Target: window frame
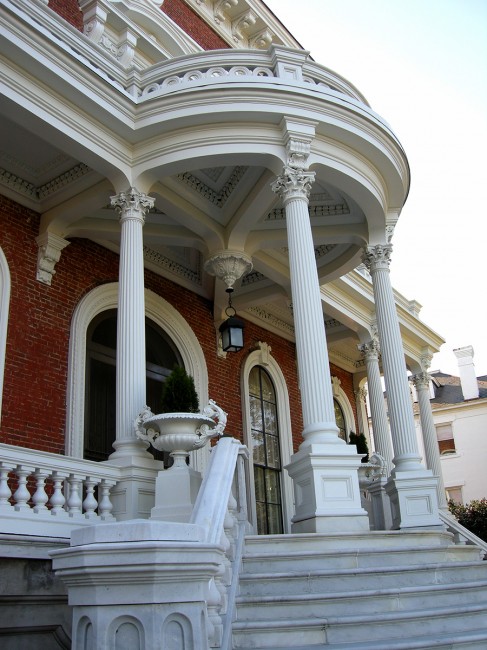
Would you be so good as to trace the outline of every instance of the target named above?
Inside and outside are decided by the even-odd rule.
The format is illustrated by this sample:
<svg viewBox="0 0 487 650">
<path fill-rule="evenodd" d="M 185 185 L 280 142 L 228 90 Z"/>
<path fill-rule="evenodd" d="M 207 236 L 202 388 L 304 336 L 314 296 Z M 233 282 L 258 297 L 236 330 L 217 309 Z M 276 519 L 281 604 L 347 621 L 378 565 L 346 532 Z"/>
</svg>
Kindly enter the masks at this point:
<svg viewBox="0 0 487 650">
<path fill-rule="evenodd" d="M 249 492 L 249 515 L 256 534 L 256 510 L 252 448 L 249 391 L 249 374 L 253 367 L 262 365 L 272 380 L 276 396 L 277 416 L 279 423 L 279 439 L 281 455 L 281 493 L 283 524 L 284 533 L 291 533 L 291 519 L 294 515 L 293 484 L 289 474 L 284 469 L 290 462 L 293 452 L 292 429 L 291 425 L 289 395 L 285 378 L 278 364 L 270 353 L 270 347 L 260 341 L 259 349 L 250 353 L 242 366 L 241 377 L 241 388 L 244 443 L 249 450 L 248 488 Z"/>
<path fill-rule="evenodd" d="M 7 335 L 9 313 L 11 283 L 8 262 L 0 246 L 0 424 L 2 415 L 2 405 L 4 378 L 6 349 Z"/>
<path fill-rule="evenodd" d="M 66 455 L 83 459 L 85 408 L 85 382 L 87 330 L 92 320 L 103 311 L 118 308 L 118 283 L 107 283 L 92 290 L 81 299 L 73 313 L 70 335 L 68 369 L 66 430 L 65 451 Z M 208 374 L 204 353 L 196 336 L 189 324 L 172 305 L 149 289 L 145 289 L 145 315 L 162 329 L 174 343 L 182 358 L 183 364 L 189 374 L 193 376 L 201 407 L 208 403 Z M 207 446 L 192 455 L 191 465 L 198 471 L 202 471 L 206 468 L 209 458 L 209 450 Z"/>
</svg>

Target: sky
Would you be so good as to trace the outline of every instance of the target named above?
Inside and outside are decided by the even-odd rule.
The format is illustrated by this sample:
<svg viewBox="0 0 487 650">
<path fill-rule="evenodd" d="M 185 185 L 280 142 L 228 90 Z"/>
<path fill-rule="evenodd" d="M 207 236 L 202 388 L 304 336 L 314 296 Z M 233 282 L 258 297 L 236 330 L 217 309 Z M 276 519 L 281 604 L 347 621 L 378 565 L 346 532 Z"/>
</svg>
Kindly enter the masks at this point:
<svg viewBox="0 0 487 650">
<path fill-rule="evenodd" d="M 419 318 L 447 341 L 433 359 L 430 369 L 458 375 L 458 364 L 452 349 L 473 345 L 476 376 L 487 375 L 487 179 L 487 0 L 265 0 L 267 5 L 316 61 L 344 77 L 360 90 L 374 110 L 390 124 L 405 149 L 411 169 L 411 189 L 394 233 L 391 275 L 393 286 L 408 299 L 416 299 L 422 306 Z"/>
</svg>

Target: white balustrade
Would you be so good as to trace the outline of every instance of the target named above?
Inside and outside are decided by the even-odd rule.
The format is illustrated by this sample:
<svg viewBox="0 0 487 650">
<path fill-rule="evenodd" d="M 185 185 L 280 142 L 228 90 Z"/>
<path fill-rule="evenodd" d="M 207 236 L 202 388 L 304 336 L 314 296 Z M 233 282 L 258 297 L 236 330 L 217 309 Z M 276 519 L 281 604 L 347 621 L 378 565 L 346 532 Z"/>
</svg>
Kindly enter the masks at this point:
<svg viewBox="0 0 487 650">
<path fill-rule="evenodd" d="M 98 463 L 0 443 L 0 533 L 37 535 L 44 536 L 68 537 L 74 527 L 107 521 L 114 521 L 110 491 L 118 482 L 120 469 L 104 463 Z"/>
</svg>

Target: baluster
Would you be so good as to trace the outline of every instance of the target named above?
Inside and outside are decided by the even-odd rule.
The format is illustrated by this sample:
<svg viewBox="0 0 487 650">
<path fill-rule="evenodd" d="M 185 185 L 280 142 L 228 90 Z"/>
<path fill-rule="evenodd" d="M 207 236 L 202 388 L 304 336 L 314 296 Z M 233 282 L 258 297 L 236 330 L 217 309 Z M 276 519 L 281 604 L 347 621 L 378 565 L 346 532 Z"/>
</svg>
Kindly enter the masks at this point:
<svg viewBox="0 0 487 650">
<path fill-rule="evenodd" d="M 5 507 L 10 508 L 12 507 L 9 501 L 12 494 L 10 488 L 8 484 L 8 476 L 12 468 L 9 464 L 8 467 L 4 462 L 0 462 L 0 507 Z"/>
<path fill-rule="evenodd" d="M 13 496 L 15 503 L 14 509 L 18 511 L 28 509 L 30 508 L 27 502 L 29 501 L 31 495 L 27 487 L 27 479 L 33 470 L 19 465 L 16 469 L 15 472 L 18 478 L 18 487 Z"/>
<path fill-rule="evenodd" d="M 215 581 L 212 577 L 209 582 L 209 591 L 207 599 L 208 621 L 209 625 L 208 626 L 209 646 L 212 648 L 220 648 L 223 632 L 222 620 L 219 614 L 219 612 L 221 605 L 221 595 L 215 583 Z"/>
<path fill-rule="evenodd" d="M 82 483 L 82 479 L 74 474 L 70 474 L 67 480 L 69 487 L 69 493 L 67 501 L 67 509 L 70 517 L 74 517 L 82 515 L 82 501 L 81 497 Z"/>
<path fill-rule="evenodd" d="M 47 511 L 46 503 L 48 502 L 48 496 L 46 492 L 45 485 L 45 481 L 49 474 L 47 471 L 37 468 L 34 474 L 36 483 L 36 490 L 32 497 L 32 500 L 34 505 L 33 509 L 35 513 L 42 511 Z"/>
<path fill-rule="evenodd" d="M 98 506 L 98 503 L 94 495 L 94 489 L 98 482 L 98 481 L 88 476 L 85 480 L 84 483 L 86 490 L 86 496 L 82 504 L 85 518 L 89 519 L 98 517 L 95 511 Z"/>
<path fill-rule="evenodd" d="M 102 520 L 106 520 L 113 519 L 111 512 L 113 508 L 113 505 L 110 498 L 110 489 L 115 483 L 110 482 L 103 478 L 99 486 L 99 495 L 98 514 Z"/>
<path fill-rule="evenodd" d="M 53 485 L 53 493 L 49 501 L 51 508 L 51 514 L 54 515 L 66 514 L 64 507 L 66 501 L 63 492 L 63 482 L 66 478 L 65 475 L 61 475 L 58 471 L 54 471 L 52 475 Z"/>
</svg>

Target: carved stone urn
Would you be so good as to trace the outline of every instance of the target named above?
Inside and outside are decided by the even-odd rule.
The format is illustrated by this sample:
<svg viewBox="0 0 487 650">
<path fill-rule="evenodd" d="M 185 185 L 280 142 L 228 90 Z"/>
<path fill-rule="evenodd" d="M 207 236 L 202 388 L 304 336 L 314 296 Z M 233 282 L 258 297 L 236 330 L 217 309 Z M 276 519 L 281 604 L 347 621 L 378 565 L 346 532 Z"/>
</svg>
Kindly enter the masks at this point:
<svg viewBox="0 0 487 650">
<path fill-rule="evenodd" d="M 168 452 L 174 459 L 174 466 L 180 466 L 186 463 L 186 458 L 190 452 L 203 447 L 211 438 L 221 436 L 226 425 L 227 414 L 211 400 L 201 413 L 187 413 L 179 412 L 158 414 L 154 415 L 147 406 L 135 421 L 135 428 L 137 437 L 148 442 L 157 450 Z"/>
<path fill-rule="evenodd" d="M 210 399 L 209 404 L 199 413 L 190 413 L 174 412 L 154 415 L 148 407 L 143 410 L 135 421 L 134 426 L 137 437 L 151 444 L 155 449 L 168 452 L 174 460 L 173 467 L 160 471 L 156 479 L 155 504 L 151 511 L 151 519 L 185 522 L 189 521 L 194 503 L 201 483 L 201 475 L 187 464 L 186 460 L 190 452 L 204 447 L 211 438 L 221 436 L 226 426 L 227 414 Z"/>
</svg>

